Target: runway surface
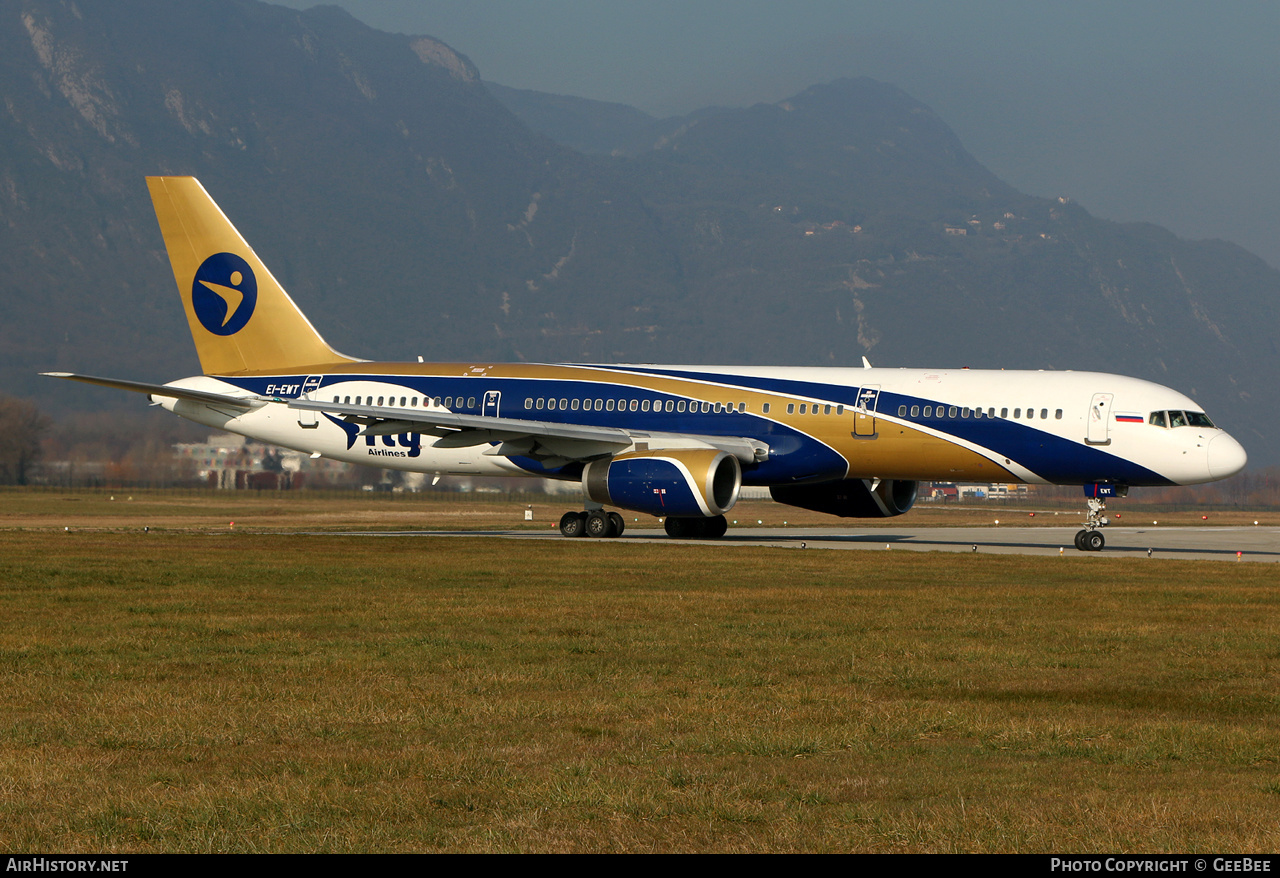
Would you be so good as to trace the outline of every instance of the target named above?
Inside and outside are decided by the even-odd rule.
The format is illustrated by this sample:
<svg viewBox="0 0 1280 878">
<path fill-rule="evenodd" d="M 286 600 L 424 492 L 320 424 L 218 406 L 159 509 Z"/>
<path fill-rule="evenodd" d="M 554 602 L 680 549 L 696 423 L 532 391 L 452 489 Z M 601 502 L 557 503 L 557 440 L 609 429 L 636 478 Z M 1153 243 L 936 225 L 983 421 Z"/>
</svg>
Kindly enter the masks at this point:
<svg viewBox="0 0 1280 878">
<path fill-rule="evenodd" d="M 1097 558 L 1187 559 L 1253 562 L 1280 562 L 1280 528 L 1257 526 L 1221 527 L 1109 527 L 1103 530 L 1107 544 L 1101 552 L 1082 552 L 1074 548 L 1073 539 L 1078 528 L 1036 527 L 997 527 L 915 528 L 905 526 L 872 528 L 806 527 L 774 528 L 732 528 L 721 540 L 670 540 L 661 529 L 628 528 L 622 537 L 607 541 L 577 540 L 603 543 L 658 542 L 675 545 L 697 543 L 728 547 L 753 546 L 799 549 L 977 552 L 981 553 L 1054 556 L 1063 555 Z M 477 536 L 513 539 L 568 539 L 549 529 L 545 531 L 368 531 L 357 534 L 372 536 Z"/>
</svg>

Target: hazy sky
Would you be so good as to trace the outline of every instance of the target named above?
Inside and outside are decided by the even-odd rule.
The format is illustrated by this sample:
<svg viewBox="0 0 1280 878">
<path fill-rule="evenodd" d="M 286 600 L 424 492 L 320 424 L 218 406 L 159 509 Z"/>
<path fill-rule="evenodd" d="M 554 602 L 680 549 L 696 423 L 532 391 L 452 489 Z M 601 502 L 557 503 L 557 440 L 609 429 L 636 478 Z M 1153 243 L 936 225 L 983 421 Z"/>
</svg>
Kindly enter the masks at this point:
<svg viewBox="0 0 1280 878">
<path fill-rule="evenodd" d="M 940 113 L 979 160 L 1014 186 L 1036 195 L 1070 196 L 1101 217 L 1157 222 L 1186 237 L 1221 237 L 1238 242 L 1280 267 L 1280 5 L 1267 2 L 1178 2 L 1174 0 L 1038 2 L 899 0 L 878 3 L 861 0 L 644 0 L 331 0 L 377 29 L 433 35 L 472 59 L 484 79 L 505 85 L 628 103 L 656 115 L 682 114 L 710 104 L 742 105 L 785 98 L 809 85 L 845 76 L 868 76 L 896 84 Z M 315 4 L 290 0 L 285 4 L 303 9 Z"/>
</svg>

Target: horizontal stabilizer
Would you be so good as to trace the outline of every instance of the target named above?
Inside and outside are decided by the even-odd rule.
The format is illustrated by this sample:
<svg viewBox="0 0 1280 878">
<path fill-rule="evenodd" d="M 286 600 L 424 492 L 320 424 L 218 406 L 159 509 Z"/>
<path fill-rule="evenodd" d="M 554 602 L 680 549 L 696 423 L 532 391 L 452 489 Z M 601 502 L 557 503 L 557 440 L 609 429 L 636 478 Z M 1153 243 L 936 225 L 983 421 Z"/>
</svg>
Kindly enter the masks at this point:
<svg viewBox="0 0 1280 878">
<path fill-rule="evenodd" d="M 49 377 L 55 377 L 167 398 L 184 399 L 197 402 L 227 406 L 239 409 L 248 410 L 261 406 L 265 401 L 258 397 L 237 397 L 205 391 L 194 390 L 173 386 L 60 372 L 39 373 Z"/>
</svg>

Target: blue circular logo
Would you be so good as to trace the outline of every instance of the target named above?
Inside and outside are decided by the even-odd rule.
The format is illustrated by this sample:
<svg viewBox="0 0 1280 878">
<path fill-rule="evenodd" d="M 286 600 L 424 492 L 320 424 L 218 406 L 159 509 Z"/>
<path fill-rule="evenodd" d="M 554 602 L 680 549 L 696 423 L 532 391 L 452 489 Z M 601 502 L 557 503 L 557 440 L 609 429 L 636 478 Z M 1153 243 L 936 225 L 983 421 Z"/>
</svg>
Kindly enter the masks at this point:
<svg viewBox="0 0 1280 878">
<path fill-rule="evenodd" d="M 198 268 L 192 284 L 192 305 L 201 325 L 211 333 L 222 336 L 233 335 L 245 326 L 255 310 L 257 297 L 256 278 L 248 263 L 238 255 L 223 252 L 210 256 Z"/>
</svg>

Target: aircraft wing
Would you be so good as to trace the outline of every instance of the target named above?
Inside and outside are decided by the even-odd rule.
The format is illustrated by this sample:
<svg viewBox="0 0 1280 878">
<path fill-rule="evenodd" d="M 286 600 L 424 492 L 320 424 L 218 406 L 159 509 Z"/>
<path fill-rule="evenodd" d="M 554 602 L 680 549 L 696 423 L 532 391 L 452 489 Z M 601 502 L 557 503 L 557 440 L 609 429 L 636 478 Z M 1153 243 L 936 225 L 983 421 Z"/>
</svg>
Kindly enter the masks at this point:
<svg viewBox="0 0 1280 878">
<path fill-rule="evenodd" d="M 498 456 L 530 456 L 553 465 L 558 461 L 583 460 L 619 452 L 643 442 L 663 448 L 692 447 L 716 447 L 748 463 L 767 459 L 768 446 L 750 438 L 644 432 L 601 426 L 558 423 L 455 413 L 441 410 L 377 407 L 298 399 L 287 400 L 289 408 L 335 415 L 348 422 L 363 425 L 362 435 L 386 435 L 413 431 L 438 436 L 435 447 L 465 447 L 497 443 L 487 454 Z"/>
</svg>

